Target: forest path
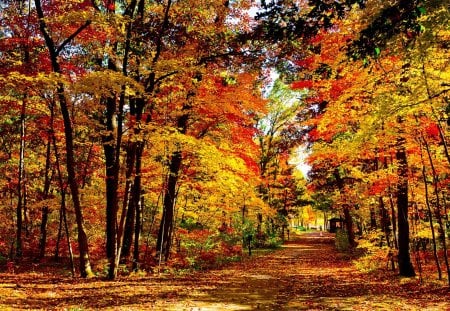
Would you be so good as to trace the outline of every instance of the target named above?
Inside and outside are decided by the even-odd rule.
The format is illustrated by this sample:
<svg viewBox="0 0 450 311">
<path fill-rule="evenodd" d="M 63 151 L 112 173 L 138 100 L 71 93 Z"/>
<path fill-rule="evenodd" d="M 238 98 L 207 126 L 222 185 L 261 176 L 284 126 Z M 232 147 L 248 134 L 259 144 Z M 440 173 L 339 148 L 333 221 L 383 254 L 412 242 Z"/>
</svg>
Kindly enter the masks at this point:
<svg viewBox="0 0 450 311">
<path fill-rule="evenodd" d="M 450 296 L 444 297 L 421 291 L 414 280 L 400 285 L 400 280 L 392 275 L 388 280 L 385 275 L 370 275 L 359 272 L 346 256 L 337 252 L 334 245 L 334 236 L 327 233 L 313 232 L 294 237 L 292 241 L 285 243 L 282 249 L 257 260 L 229 267 L 223 270 L 208 272 L 211 279 L 221 280 L 213 288 L 197 292 L 186 297 L 182 304 L 175 303 L 166 310 L 177 310 L 184 308 L 188 310 L 450 310 Z"/>
<path fill-rule="evenodd" d="M 121 278 L 113 282 L 95 279 L 87 280 L 57 277 L 40 273 L 14 274 L 0 274 L 0 310 L 176 310 L 374 310 L 450 310 L 450 293 L 441 288 L 435 291 L 418 286 L 417 280 L 411 279 L 401 280 L 390 273 L 384 273 L 377 275 L 360 273 L 346 256 L 337 252 L 334 246 L 334 240 L 331 234 L 314 232 L 295 237 L 281 249 L 268 254 L 225 266 L 221 269 L 182 275 L 154 275 L 143 278 Z"/>
</svg>

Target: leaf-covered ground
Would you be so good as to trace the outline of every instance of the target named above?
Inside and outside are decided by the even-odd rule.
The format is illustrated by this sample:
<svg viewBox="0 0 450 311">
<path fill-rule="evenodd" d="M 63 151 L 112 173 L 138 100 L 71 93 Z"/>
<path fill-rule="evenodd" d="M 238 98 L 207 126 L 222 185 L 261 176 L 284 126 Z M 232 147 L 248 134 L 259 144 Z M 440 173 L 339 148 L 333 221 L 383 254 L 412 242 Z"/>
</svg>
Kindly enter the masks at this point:
<svg viewBox="0 0 450 311">
<path fill-rule="evenodd" d="M 373 274 L 360 273 L 345 256 L 335 251 L 331 236 L 314 233 L 305 235 L 288 243 L 280 250 L 230 265 L 218 270 L 181 275 L 153 275 L 142 278 L 126 277 L 113 282 L 95 279 L 87 280 L 65 278 L 40 272 L 17 274 L 2 274 L 0 284 L 0 310 L 450 310 L 450 292 L 442 286 L 420 285 L 417 279 L 400 279 L 389 271 Z"/>
</svg>

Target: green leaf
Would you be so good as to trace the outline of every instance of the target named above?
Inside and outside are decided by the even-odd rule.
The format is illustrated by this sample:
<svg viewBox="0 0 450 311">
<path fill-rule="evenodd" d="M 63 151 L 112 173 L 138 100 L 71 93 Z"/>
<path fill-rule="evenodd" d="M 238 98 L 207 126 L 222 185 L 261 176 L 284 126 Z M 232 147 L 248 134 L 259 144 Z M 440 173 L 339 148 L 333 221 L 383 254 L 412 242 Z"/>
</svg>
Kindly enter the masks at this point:
<svg viewBox="0 0 450 311">
<path fill-rule="evenodd" d="M 375 56 L 379 56 L 381 52 L 380 48 L 378 47 L 377 46 L 374 50 L 375 54 Z"/>
<path fill-rule="evenodd" d="M 426 13 L 426 9 L 423 7 L 417 7 L 417 11 L 419 12 L 419 15 L 422 15 Z"/>
</svg>

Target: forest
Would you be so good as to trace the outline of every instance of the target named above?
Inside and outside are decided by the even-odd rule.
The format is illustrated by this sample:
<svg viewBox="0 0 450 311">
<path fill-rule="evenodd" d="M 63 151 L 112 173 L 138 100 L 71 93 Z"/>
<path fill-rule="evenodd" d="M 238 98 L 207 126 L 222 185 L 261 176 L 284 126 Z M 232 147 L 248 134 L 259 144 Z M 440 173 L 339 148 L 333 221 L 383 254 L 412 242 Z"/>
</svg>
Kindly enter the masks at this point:
<svg viewBox="0 0 450 311">
<path fill-rule="evenodd" d="M 68 275 L 84 278 L 102 277 L 111 280 L 126 275 L 159 271 L 204 270 L 239 261 L 257 250 L 278 248 L 292 236 L 312 226 L 325 230 L 332 217 L 341 225 L 334 238 L 339 251 L 357 254 L 364 269 L 380 269 L 375 264 L 387 255 L 390 265 L 400 276 L 438 279 L 443 286 L 450 286 L 450 154 L 448 143 L 450 136 L 450 2 L 433 0 L 342 0 L 275 0 L 265 1 L 237 0 L 0 0 L 0 273 L 25 273 L 29 267 L 49 266 L 62 262 Z"/>
</svg>

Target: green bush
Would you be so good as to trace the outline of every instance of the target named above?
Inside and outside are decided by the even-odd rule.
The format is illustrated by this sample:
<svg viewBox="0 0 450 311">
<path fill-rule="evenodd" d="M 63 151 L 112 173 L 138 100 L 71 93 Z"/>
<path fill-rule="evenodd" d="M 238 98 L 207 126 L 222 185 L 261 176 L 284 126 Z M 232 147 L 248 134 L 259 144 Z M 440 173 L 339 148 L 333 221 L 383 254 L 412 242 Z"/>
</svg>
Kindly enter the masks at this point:
<svg viewBox="0 0 450 311">
<path fill-rule="evenodd" d="M 267 238 L 265 242 L 265 247 L 270 248 L 279 248 L 282 244 L 283 242 L 281 238 L 275 234 L 270 234 Z"/>
</svg>

